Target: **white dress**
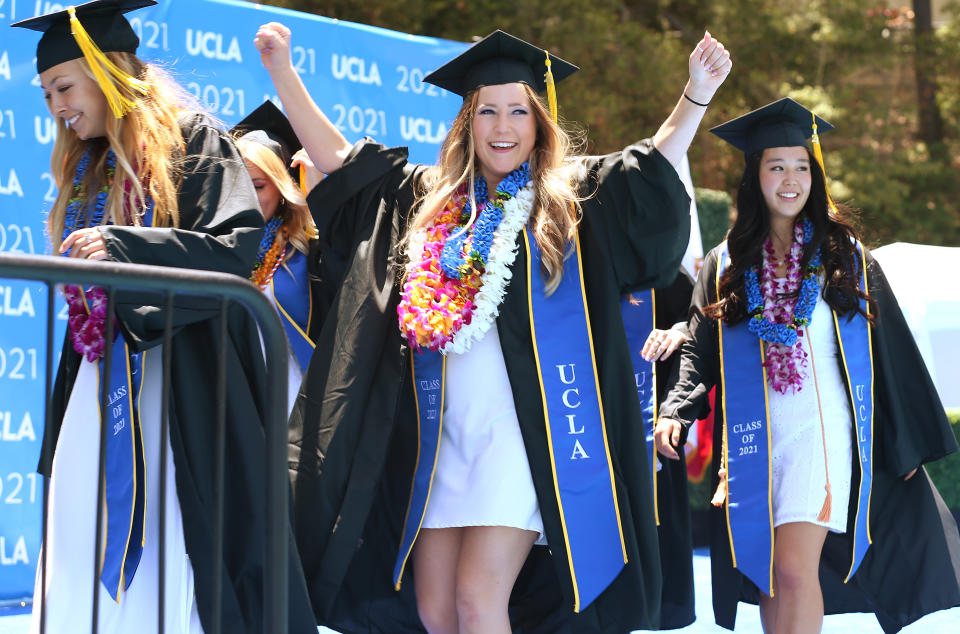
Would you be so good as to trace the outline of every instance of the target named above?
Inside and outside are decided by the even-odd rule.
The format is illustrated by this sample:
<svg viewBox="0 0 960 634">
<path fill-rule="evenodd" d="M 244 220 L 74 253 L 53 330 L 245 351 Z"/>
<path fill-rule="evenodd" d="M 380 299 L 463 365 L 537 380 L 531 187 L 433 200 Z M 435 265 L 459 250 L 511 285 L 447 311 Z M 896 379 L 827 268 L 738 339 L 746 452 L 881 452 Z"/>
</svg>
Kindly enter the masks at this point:
<svg viewBox="0 0 960 634">
<path fill-rule="evenodd" d="M 49 492 L 48 531 L 46 544 L 46 632 L 53 634 L 90 631 L 92 610 L 93 557 L 95 542 L 99 441 L 98 366 L 83 359 L 66 410 L 53 461 Z M 144 376 L 140 407 L 147 477 L 143 553 L 134 578 L 129 588 L 114 601 L 99 580 L 98 632 L 155 632 L 158 621 L 158 533 L 160 485 L 161 346 L 144 353 Z M 181 515 L 176 490 L 173 456 L 168 441 L 166 467 L 165 633 L 203 633 L 196 606 L 193 570 L 185 549 Z M 39 632 L 41 598 L 41 574 L 38 566 L 30 634 Z"/>
<path fill-rule="evenodd" d="M 543 544 L 543 526 L 528 460 L 520 430 L 496 325 L 496 324 L 464 354 L 447 354 L 443 419 L 438 459 L 422 528 L 439 528 L 471 526 L 506 526 L 539 532 Z"/>
<path fill-rule="evenodd" d="M 782 394 L 768 385 L 772 443 L 773 516 L 775 526 L 791 522 L 808 522 L 825 526 L 835 532 L 845 532 L 850 489 L 853 452 L 853 422 L 831 309 L 821 296 L 811 317 L 808 335 L 800 338 L 808 355 L 805 379 L 800 392 Z M 826 437 L 829 472 L 832 495 L 832 510 L 829 523 L 816 520 L 825 499 L 825 467 L 820 415 L 821 408 Z M 820 394 L 819 409 L 814 381 L 814 360 L 816 365 L 816 379 Z M 810 338 L 814 342 L 811 353 Z"/>
</svg>

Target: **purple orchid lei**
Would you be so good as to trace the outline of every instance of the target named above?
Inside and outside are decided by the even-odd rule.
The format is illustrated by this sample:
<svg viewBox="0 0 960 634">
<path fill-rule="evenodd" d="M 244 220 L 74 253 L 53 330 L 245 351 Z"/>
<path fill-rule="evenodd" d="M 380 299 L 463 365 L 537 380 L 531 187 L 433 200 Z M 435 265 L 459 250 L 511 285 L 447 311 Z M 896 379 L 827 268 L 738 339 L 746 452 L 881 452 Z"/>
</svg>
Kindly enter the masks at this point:
<svg viewBox="0 0 960 634">
<path fill-rule="evenodd" d="M 91 362 L 99 360 L 103 355 L 105 344 L 105 332 L 108 299 L 106 291 L 102 288 L 93 286 L 85 290 L 81 286 L 65 284 L 62 289 L 68 305 L 68 324 L 71 342 L 75 351 Z M 113 150 L 108 150 L 106 161 L 107 182 L 98 189 L 91 208 L 85 192 L 84 178 L 89 167 L 91 152 L 89 148 L 79 161 L 73 182 L 73 193 L 65 211 L 64 228 L 61 240 L 65 240 L 71 233 L 80 228 L 100 226 L 103 222 L 105 208 L 116 167 L 116 159 Z M 146 215 L 152 217 L 152 201 L 148 198 Z M 71 255 L 68 250 L 63 256 Z M 93 212 L 87 217 L 88 210 Z"/>
<path fill-rule="evenodd" d="M 818 279 L 821 258 L 819 249 L 815 252 L 801 277 L 800 263 L 804 244 L 812 240 L 813 228 L 808 218 L 795 224 L 792 245 L 785 257 L 787 276 L 779 285 L 776 280 L 777 260 L 769 237 L 765 240 L 761 284 L 754 266 L 745 273 L 745 284 L 748 303 L 748 328 L 767 343 L 765 364 L 771 384 L 779 393 L 800 392 L 806 375 L 807 355 L 799 339 L 803 336 L 803 328 L 809 324 L 820 291 Z M 797 297 L 795 302 L 790 301 L 789 297 Z"/>
</svg>

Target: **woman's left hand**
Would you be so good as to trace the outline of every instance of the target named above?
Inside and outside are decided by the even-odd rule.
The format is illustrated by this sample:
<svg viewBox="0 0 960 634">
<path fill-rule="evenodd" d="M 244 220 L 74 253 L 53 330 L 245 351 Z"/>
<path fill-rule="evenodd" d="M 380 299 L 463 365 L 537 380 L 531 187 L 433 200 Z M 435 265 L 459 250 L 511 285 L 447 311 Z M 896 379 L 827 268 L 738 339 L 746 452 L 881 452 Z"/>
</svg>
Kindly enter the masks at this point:
<svg viewBox="0 0 960 634">
<path fill-rule="evenodd" d="M 668 330 L 661 330 L 655 329 L 651 331 L 640 353 L 641 357 L 646 361 L 665 360 L 686 340 L 686 335 L 680 331 L 672 328 Z"/>
<path fill-rule="evenodd" d="M 94 260 L 105 260 L 108 256 L 100 228 L 93 227 L 76 230 L 69 234 L 61 244 L 59 250 L 60 254 L 70 251 L 69 257 Z"/>
<path fill-rule="evenodd" d="M 709 103 L 714 94 L 730 73 L 732 66 L 732 62 L 729 51 L 707 31 L 690 55 L 689 60 L 689 67 L 690 79 L 685 93 L 692 99 L 701 103 Z"/>
</svg>

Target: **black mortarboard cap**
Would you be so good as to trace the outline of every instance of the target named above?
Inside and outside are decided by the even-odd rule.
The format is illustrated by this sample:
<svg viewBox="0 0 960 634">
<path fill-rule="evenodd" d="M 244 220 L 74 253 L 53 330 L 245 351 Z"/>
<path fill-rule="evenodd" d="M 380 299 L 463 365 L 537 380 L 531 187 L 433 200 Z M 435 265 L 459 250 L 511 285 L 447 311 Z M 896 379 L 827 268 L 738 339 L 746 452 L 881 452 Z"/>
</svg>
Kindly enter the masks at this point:
<svg viewBox="0 0 960 634">
<path fill-rule="evenodd" d="M 293 154 L 300 149 L 301 144 L 286 116 L 272 101 L 267 100 L 231 129 L 231 134 L 246 139 L 257 142 L 271 149 L 281 160 L 288 168 Z"/>
<path fill-rule="evenodd" d="M 747 156 L 764 149 L 776 147 L 805 146 L 813 133 L 813 113 L 802 105 L 790 98 L 783 98 L 711 129 L 712 133 L 743 151 Z M 832 130 L 834 126 L 821 118 L 816 116 L 817 130 L 818 134 Z"/>
<path fill-rule="evenodd" d="M 93 41 L 104 52 L 122 52 L 135 53 L 140 41 L 124 15 L 133 10 L 157 4 L 155 0 L 94 0 L 74 6 L 76 16 Z M 44 33 L 37 46 L 37 72 L 41 73 L 61 63 L 85 56 L 72 34 L 68 10 L 63 10 L 16 22 L 10 26 L 30 29 Z"/>
<path fill-rule="evenodd" d="M 462 96 L 480 86 L 522 82 L 539 92 L 546 90 L 546 51 L 501 30 L 497 30 L 476 43 L 465 51 L 425 77 L 425 81 Z M 563 59 L 550 55 L 554 82 L 560 81 L 576 72 L 579 68 Z"/>
</svg>

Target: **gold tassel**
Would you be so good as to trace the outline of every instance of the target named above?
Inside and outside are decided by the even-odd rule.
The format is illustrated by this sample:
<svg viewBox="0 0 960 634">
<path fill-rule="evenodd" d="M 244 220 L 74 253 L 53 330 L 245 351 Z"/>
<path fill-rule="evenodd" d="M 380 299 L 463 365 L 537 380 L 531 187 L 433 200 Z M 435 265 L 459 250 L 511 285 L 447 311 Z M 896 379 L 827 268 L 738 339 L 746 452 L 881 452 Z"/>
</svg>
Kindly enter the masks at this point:
<svg viewBox="0 0 960 634">
<path fill-rule="evenodd" d="M 148 84 L 129 75 L 110 61 L 91 38 L 75 15 L 75 8 L 71 6 L 68 10 L 72 32 L 77 43 L 91 69 L 98 84 L 103 92 L 114 115 L 118 119 L 136 108 L 136 100 L 121 93 L 118 84 L 132 94 L 136 92 L 145 95 L 149 89 Z"/>
<path fill-rule="evenodd" d="M 298 176 L 300 189 L 302 194 L 306 197 L 308 193 L 307 189 L 305 165 L 301 162 L 299 166 L 299 171 Z"/>
<path fill-rule="evenodd" d="M 552 120 L 557 124 L 558 118 L 558 111 L 556 89 L 551 67 L 551 63 L 549 51 L 545 51 L 546 55 L 546 66 L 545 81 L 547 89 L 547 94 L 548 104 Z"/>
<path fill-rule="evenodd" d="M 711 501 L 711 504 L 716 507 L 719 507 L 723 505 L 727 498 L 728 488 L 726 469 L 721 467 L 718 472 L 720 479 L 719 483 Z"/>
<path fill-rule="evenodd" d="M 831 210 L 836 214 L 836 208 L 830 195 L 826 177 L 825 167 L 821 147 L 819 142 L 818 129 L 816 118 L 816 114 L 812 112 L 812 133 L 811 142 L 814 155 L 819 165 L 824 176 L 824 184 L 826 192 L 828 204 Z"/>
<path fill-rule="evenodd" d="M 823 522 L 829 522 L 830 520 L 832 509 L 832 494 L 829 482 L 825 486 L 826 496 L 821 510 L 817 518 L 818 521 Z"/>
</svg>

